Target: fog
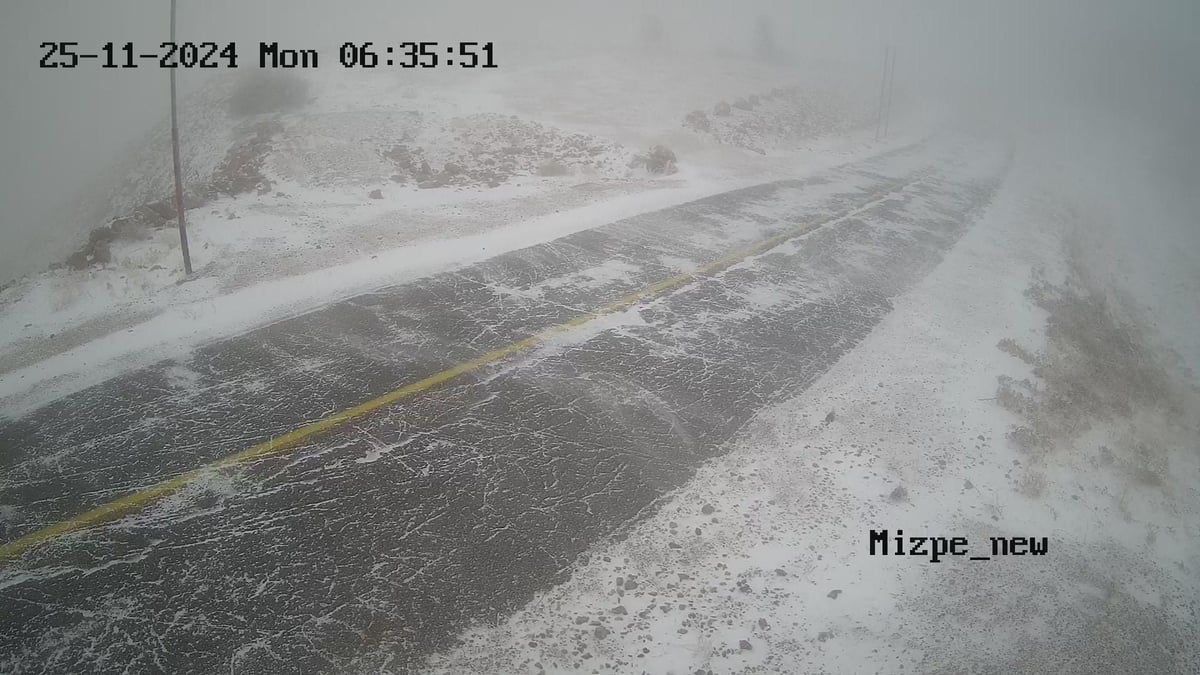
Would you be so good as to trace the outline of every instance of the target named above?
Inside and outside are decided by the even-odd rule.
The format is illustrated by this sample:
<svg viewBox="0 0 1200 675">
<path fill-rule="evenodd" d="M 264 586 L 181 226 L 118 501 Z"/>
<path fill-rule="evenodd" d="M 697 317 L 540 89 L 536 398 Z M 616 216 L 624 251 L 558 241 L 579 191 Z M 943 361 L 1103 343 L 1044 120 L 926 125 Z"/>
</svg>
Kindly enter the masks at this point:
<svg viewBox="0 0 1200 675">
<path fill-rule="evenodd" d="M 140 57 L 136 68 L 41 68 L 47 42 L 97 54 L 105 43 L 162 53 L 171 0 L 3 0 L 0 12 L 0 672 L 134 672 L 1200 672 L 1200 452 L 1200 0 L 446 0 L 178 0 L 177 43 L 237 44 L 238 68 L 178 69 L 181 173 L 172 164 L 168 70 Z M 321 54 L 317 69 L 255 72 L 261 42 Z M 379 68 L 344 68 L 337 55 L 343 44 L 376 44 Z M 404 43 L 433 43 L 439 64 L 401 67 Z M 495 69 L 464 62 L 472 40 L 494 49 Z"/>
<path fill-rule="evenodd" d="M 239 41 L 246 65 L 252 43 L 274 40 L 297 46 L 327 46 L 399 36 L 420 40 L 489 39 L 503 56 L 534 53 L 531 59 L 549 59 L 586 50 L 627 50 L 643 16 L 653 14 L 662 18 L 672 50 L 662 58 L 681 58 L 694 51 L 749 51 L 754 19 L 768 15 L 777 40 L 797 69 L 839 65 L 848 78 L 875 78 L 886 43 L 898 46 L 898 84 L 911 98 L 945 105 L 954 118 L 996 131 L 1139 136 L 1138 146 L 1156 167 L 1156 175 L 1181 196 L 1189 194 L 1196 174 L 1200 57 L 1195 29 L 1200 25 L 1200 4 L 1186 0 L 1137 3 L 1116 1 L 912 2 L 683 1 L 559 2 L 550 1 L 425 3 L 286 1 L 181 1 L 179 11 L 179 40 Z M 68 0 L 19 0 L 0 7 L 0 266 L 5 280 L 42 268 L 70 247 L 61 209 L 75 194 L 166 114 L 167 72 L 160 69 L 104 70 L 87 63 L 76 69 L 39 69 L 40 42 L 72 40 L 86 46 L 110 41 L 152 44 L 167 38 L 167 0 L 115 0 L 98 4 Z M 179 80 L 185 93 L 197 86 L 205 75 L 183 71 Z"/>
</svg>

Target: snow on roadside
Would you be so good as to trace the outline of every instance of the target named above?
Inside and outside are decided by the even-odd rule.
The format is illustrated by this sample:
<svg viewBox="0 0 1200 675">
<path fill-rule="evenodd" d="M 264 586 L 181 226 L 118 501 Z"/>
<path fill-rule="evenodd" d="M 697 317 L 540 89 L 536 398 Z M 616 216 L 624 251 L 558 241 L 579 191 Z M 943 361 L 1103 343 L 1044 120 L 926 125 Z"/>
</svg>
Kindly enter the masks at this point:
<svg viewBox="0 0 1200 675">
<path fill-rule="evenodd" d="M 127 270 L 116 267 L 88 270 L 84 279 L 61 270 L 42 275 L 37 296 L 11 289 L 0 292 L 4 321 L 0 323 L 0 414 L 14 417 L 124 371 L 172 358 L 182 359 L 195 347 L 308 311 L 337 300 L 418 278 L 625 218 L 761 182 L 766 177 L 796 177 L 831 168 L 914 142 L 911 133 L 880 145 L 856 138 L 825 141 L 820 150 L 794 159 L 786 173 L 740 177 L 684 170 L 686 180 L 667 180 L 651 189 L 611 189 L 589 183 L 575 187 L 569 199 L 555 197 L 550 205 L 537 190 L 501 189 L 473 202 L 451 201 L 444 191 L 419 191 L 420 200 L 400 210 L 395 203 L 375 202 L 376 206 L 346 205 L 360 214 L 365 229 L 324 231 L 296 225 L 313 190 L 296 188 L 294 201 L 271 196 L 253 196 L 256 227 L 248 229 L 202 228 L 205 222 L 225 219 L 223 202 L 214 205 L 194 221 L 200 225 L 190 236 L 198 268 L 215 258 L 239 256 L 236 237 L 263 237 L 272 248 L 270 259 L 243 259 L 245 274 L 205 275 L 179 286 L 168 271 L 156 269 Z M 121 255 L 178 255 L 167 232 L 123 251 Z M 101 320 L 119 304 L 120 308 L 115 325 Z M 320 255 L 324 266 L 311 270 L 308 254 Z M 396 233 L 396 221 L 406 224 L 404 232 Z"/>
<path fill-rule="evenodd" d="M 131 354 L 176 354 L 222 333 L 250 328 L 240 313 L 217 308 L 251 306 L 263 322 L 313 308 L 326 301 L 476 259 L 471 239 L 545 217 L 565 226 L 560 230 L 540 229 L 544 240 L 574 231 L 566 213 L 602 225 L 591 213 L 632 215 L 629 204 L 648 210 L 757 182 L 797 176 L 911 142 L 925 127 L 878 145 L 861 132 L 792 140 L 769 158 L 716 142 L 682 126 L 688 106 L 713 104 L 718 91 L 737 97 L 794 83 L 803 76 L 788 68 L 735 57 L 710 57 L 703 68 L 686 54 L 647 66 L 636 58 L 584 56 L 552 67 L 537 59 L 484 73 L 405 73 L 403 78 L 366 73 L 311 74 L 312 98 L 304 110 L 282 116 L 260 169 L 271 186 L 265 193 L 221 197 L 188 211 L 189 240 L 198 279 L 182 285 L 178 235 L 171 227 L 121 235 L 105 247 L 112 261 L 78 270 L 53 269 L 0 288 L 0 399 L 11 399 L 47 380 L 89 382 L 114 373 L 113 362 L 144 363 Z M 245 132 L 244 125 L 229 129 L 223 110 L 234 83 L 214 80 L 182 122 L 189 177 L 203 184 Z M 160 195 L 171 181 L 163 150 L 164 129 L 157 129 L 147 143 L 90 195 L 91 214 L 111 210 L 93 226 Z M 631 152 L 665 140 L 680 154 L 680 172 L 668 177 L 647 176 L 626 166 Z M 324 280 L 319 291 L 306 296 L 279 288 L 307 288 L 314 274 Z M 460 261 L 435 241 L 463 238 Z M 442 247 L 435 264 L 419 259 L 428 246 Z M 337 274 L 356 259 L 370 274 Z M 68 392 L 73 386 L 53 386 L 46 392 Z"/>
<path fill-rule="evenodd" d="M 919 287 L 897 301 L 895 309 L 867 339 L 804 394 L 760 414 L 725 456 L 705 465 L 687 486 L 663 500 L 657 513 L 581 559 L 569 581 L 542 594 L 510 619 L 466 631 L 461 647 L 430 659 L 436 672 L 1079 672 L 1193 672 L 1199 663 L 1200 548 L 1193 528 L 1200 511 L 1196 429 L 1167 450 L 1171 467 L 1152 481 L 1136 480 L 1106 460 L 1101 444 L 1144 429 L 1122 416 L 1094 420 L 1090 432 L 1065 440 L 1055 452 L 1034 457 L 1007 440 L 1021 419 L 997 405 L 997 377 L 1038 378 L 1029 364 L 996 346 L 1009 337 L 1036 350 L 1053 349 L 1044 328 L 1050 315 L 1025 294 L 1035 274 L 1053 284 L 1069 284 L 1073 272 L 1064 257 L 1063 224 L 1032 200 L 1037 182 L 1030 173 L 1010 181 L 986 215 Z M 998 556 L 988 561 L 868 554 L 872 528 L 913 536 L 967 537 L 969 556 L 990 555 L 989 536 L 1048 538 L 1045 556 Z"/>
<path fill-rule="evenodd" d="M 206 277 L 175 287 L 176 292 L 157 297 L 156 315 L 124 330 L 102 336 L 78 346 L 0 375 L 0 414 L 15 417 L 55 399 L 106 380 L 118 372 L 173 358 L 183 359 L 194 347 L 308 311 L 341 299 L 451 269 L 641 213 L 690 201 L 727 187 L 703 182 L 648 192 L 638 192 L 583 207 L 532 218 L 476 234 L 468 234 L 452 239 L 437 239 L 381 251 L 364 258 L 300 274 L 269 280 L 224 294 L 214 293 L 219 289 L 216 278 Z M 4 325 L 19 330 L 18 322 Z"/>
</svg>

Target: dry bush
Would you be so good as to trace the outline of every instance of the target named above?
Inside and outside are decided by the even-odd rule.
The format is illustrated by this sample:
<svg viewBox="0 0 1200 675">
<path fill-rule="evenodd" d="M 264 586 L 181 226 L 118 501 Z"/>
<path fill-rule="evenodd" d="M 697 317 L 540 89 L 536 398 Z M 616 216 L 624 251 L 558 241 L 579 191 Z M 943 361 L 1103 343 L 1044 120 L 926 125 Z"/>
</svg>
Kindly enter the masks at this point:
<svg viewBox="0 0 1200 675">
<path fill-rule="evenodd" d="M 631 167 L 643 167 L 649 172 L 655 174 L 674 174 L 677 170 L 677 159 L 675 153 L 663 145 L 655 145 L 646 153 L 635 156 L 631 163 Z"/>
<path fill-rule="evenodd" d="M 1002 338 L 997 345 L 1000 350 L 1011 355 L 1032 366 L 1037 364 L 1036 357 L 1026 349 L 1010 338 Z"/>
<path fill-rule="evenodd" d="M 684 126 L 697 131 L 707 132 L 712 130 L 712 123 L 707 114 L 701 110 L 696 110 L 691 112 L 685 117 Z"/>
<path fill-rule="evenodd" d="M 1033 366 L 1036 383 L 1000 375 L 996 397 L 997 403 L 1022 419 L 1006 436 L 1011 444 L 1036 460 L 1072 443 L 1095 425 L 1102 424 L 1119 431 L 1112 445 L 1101 449 L 1101 463 L 1118 466 L 1134 483 L 1160 488 L 1169 474 L 1168 451 L 1182 437 L 1194 436 L 1195 399 L 1174 376 L 1166 357 L 1151 350 L 1151 340 L 1138 323 L 1125 318 L 1094 281 L 1081 272 L 1077 259 L 1071 256 L 1073 274 L 1060 286 L 1037 278 L 1026 295 L 1047 312 L 1045 349 L 1036 355 L 1010 339 L 1001 340 L 997 347 Z"/>
</svg>

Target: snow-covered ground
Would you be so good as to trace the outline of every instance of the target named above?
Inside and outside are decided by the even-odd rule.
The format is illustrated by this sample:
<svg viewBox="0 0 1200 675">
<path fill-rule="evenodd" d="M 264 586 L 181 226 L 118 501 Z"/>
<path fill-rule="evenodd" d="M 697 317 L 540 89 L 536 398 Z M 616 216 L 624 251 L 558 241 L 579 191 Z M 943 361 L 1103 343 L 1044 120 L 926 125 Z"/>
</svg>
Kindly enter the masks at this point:
<svg viewBox="0 0 1200 675">
<path fill-rule="evenodd" d="M 1123 264 L 1096 264 L 1095 252 L 1118 246 L 1139 223 L 1101 225 L 1090 219 L 1099 205 L 1066 188 L 1062 171 L 1028 152 L 983 218 L 930 277 L 900 301 L 872 335 L 804 394 L 760 414 L 725 456 L 706 464 L 691 483 L 663 501 L 655 514 L 578 562 L 569 581 L 539 596 L 522 611 L 467 631 L 459 648 L 430 660 L 437 672 L 574 672 L 721 673 L 748 672 L 1195 672 L 1200 666 L 1200 543 L 1194 526 L 1200 516 L 1200 390 L 1184 363 L 1195 363 L 1194 335 L 1171 327 L 1195 327 L 1194 301 L 1200 286 L 1193 253 L 1165 253 L 1174 241 L 1155 228 L 1157 244 L 1124 251 Z M 965 537 L 965 554 L 931 562 L 929 555 L 871 555 L 871 530 L 909 537 Z M 989 537 L 1047 538 L 1045 555 L 993 555 Z M 1173 285 L 1141 283 L 1129 270 Z M 1074 167 L 1073 179 L 1104 172 Z"/>
<path fill-rule="evenodd" d="M 177 232 L 172 226 L 136 229 L 109 244 L 111 261 L 76 270 L 62 267 L 20 280 L 0 292 L 0 398 L 17 399 L 24 409 L 132 366 L 178 354 L 198 344 L 362 292 L 627 216 L 766 180 L 800 175 L 911 142 L 927 128 L 917 122 L 897 129 L 886 144 L 871 139 L 868 80 L 851 87 L 828 73 L 808 74 L 746 58 L 680 55 L 648 63 L 637 55 L 543 59 L 533 55 L 491 71 L 408 71 L 385 74 L 323 71 L 309 75 L 309 101 L 302 109 L 279 117 L 230 118 L 225 112 L 237 82 L 217 79 L 194 95 L 181 120 L 189 192 L 225 180 L 262 180 L 263 190 L 213 196 L 188 212 L 188 233 L 196 277 L 184 284 Z M 81 200 L 82 244 L 89 229 L 137 213 L 171 193 L 166 128 L 160 128 Z M 629 165 L 632 157 L 662 143 L 677 153 L 678 172 L 660 176 Z M 698 109 L 713 117 L 709 131 L 684 125 L 686 116 Z M 737 104 L 727 116 L 712 113 L 722 101 Z"/>
<path fill-rule="evenodd" d="M 461 647 L 430 660 L 441 672 L 1188 672 L 1200 668 L 1200 545 L 1194 532 L 1200 509 L 1200 408 L 1194 372 L 1200 368 L 1200 266 L 1187 231 L 1159 221 L 1193 222 L 1143 208 L 1157 199 L 1138 174 L 1102 186 L 1127 197 L 1098 202 L 1087 178 L 1116 163 L 1089 143 L 1034 151 L 1042 139 L 1025 140 L 1010 178 L 986 213 L 933 274 L 900 301 L 870 337 L 802 395 L 761 413 L 726 453 L 617 540 L 599 545 L 577 564 L 569 581 L 541 595 L 520 612 L 466 632 Z M 858 89 L 735 58 L 645 60 L 634 56 L 575 60 L 516 63 L 491 72 L 406 72 L 403 78 L 339 74 L 312 82 L 314 98 L 303 110 L 280 118 L 260 168 L 271 189 L 215 199 L 188 212 L 196 278 L 181 285 L 177 233 L 170 226 L 113 242 L 111 263 L 37 274 L 0 291 L 0 403 L 14 415 L 132 367 L 180 355 L 198 345 L 343 298 L 723 190 L 808 173 L 909 143 L 927 130 L 919 120 L 899 125 L 888 143 L 873 142 Z M 190 171 L 201 182 L 258 132 L 229 126 L 218 112 L 229 90 L 207 88 L 209 110 L 184 123 Z M 161 131 L 102 193 L 99 225 L 161 195 L 169 175 L 161 161 Z M 872 529 L 918 537 L 965 537 L 970 554 L 932 562 L 924 555 L 870 555 Z M 631 157 L 660 142 L 678 154 L 679 172 L 659 177 L 629 166 Z M 1047 538 L 1045 555 L 987 556 L 994 536 Z"/>
</svg>

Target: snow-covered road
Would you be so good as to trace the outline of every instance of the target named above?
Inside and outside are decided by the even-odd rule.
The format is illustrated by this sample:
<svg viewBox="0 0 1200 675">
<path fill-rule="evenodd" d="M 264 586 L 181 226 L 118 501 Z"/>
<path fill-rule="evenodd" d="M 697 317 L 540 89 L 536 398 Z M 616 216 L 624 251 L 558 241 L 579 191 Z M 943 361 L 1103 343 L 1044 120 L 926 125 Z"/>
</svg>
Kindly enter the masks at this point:
<svg viewBox="0 0 1200 675">
<path fill-rule="evenodd" d="M 712 463 L 690 484 L 697 469 L 747 436 L 747 422 L 803 391 L 869 335 L 904 293 L 931 271 L 985 208 L 1007 164 L 1002 147 L 944 139 L 807 178 L 757 186 L 622 220 L 426 279 L 345 301 L 85 389 L 0 426 L 0 524 L 11 558 L 0 567 L 0 591 L 8 608 L 0 620 L 0 668 L 84 672 L 119 664 L 135 671 L 267 672 L 406 669 L 453 645 L 460 631 L 535 603 L 500 628 L 525 647 L 482 653 L 478 640 L 438 661 L 454 672 L 473 663 L 488 672 L 569 667 L 594 659 L 624 671 L 649 654 L 674 665 L 685 642 L 700 666 L 714 658 L 690 644 L 696 636 L 720 652 L 714 625 L 689 617 L 664 641 L 641 625 L 658 613 L 674 622 L 710 596 L 731 607 L 763 583 L 724 560 L 717 579 L 674 607 L 653 600 L 699 574 L 733 531 L 771 541 L 769 518 L 749 519 L 718 493 L 696 505 L 663 496 L 712 484 Z M 422 380 L 435 382 L 294 441 L 285 450 L 217 469 L 220 459 Z M 149 495 L 114 522 L 23 545 L 13 543 L 129 494 Z M 650 533 L 659 552 L 635 563 L 604 553 L 614 533 Z M 857 418 L 822 401 L 805 425 L 833 435 Z M 805 451 L 804 462 L 785 460 L 791 470 L 838 472 L 840 458 Z M 620 598 L 593 583 L 609 564 L 621 567 Z M 654 530 L 671 510 L 694 508 L 700 521 Z M 695 571 L 669 580 L 659 562 L 686 555 Z M 735 475 L 741 488 L 785 476 L 775 469 Z M 518 635 L 522 622 L 541 619 L 566 632 Z M 730 651 L 738 658 L 766 656 L 760 637 Z M 768 511 L 804 497 L 796 492 L 763 503 Z M 164 496 L 151 487 L 185 474 Z M 797 540 L 776 536 L 781 557 Z M 600 605 L 583 612 L 592 589 Z"/>
</svg>

